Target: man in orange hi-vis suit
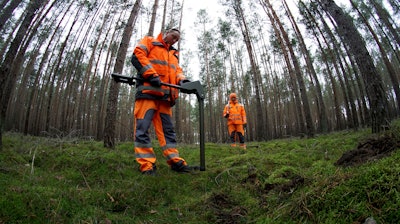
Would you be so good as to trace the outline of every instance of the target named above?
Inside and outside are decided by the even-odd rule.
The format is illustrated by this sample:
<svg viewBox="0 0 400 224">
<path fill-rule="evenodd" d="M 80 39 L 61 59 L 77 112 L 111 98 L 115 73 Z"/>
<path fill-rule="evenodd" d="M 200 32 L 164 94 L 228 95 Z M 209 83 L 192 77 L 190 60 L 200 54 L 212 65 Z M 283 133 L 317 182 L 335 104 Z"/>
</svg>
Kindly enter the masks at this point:
<svg viewBox="0 0 400 224">
<path fill-rule="evenodd" d="M 179 156 L 173 123 L 171 119 L 172 113 L 172 108 L 178 96 L 178 90 L 161 84 L 166 83 L 177 85 L 190 81 L 184 76 L 181 68 L 178 63 L 178 52 L 172 45 L 178 41 L 180 37 L 180 31 L 176 29 L 171 29 L 163 33 L 160 33 L 157 38 L 146 36 L 135 47 L 131 61 L 138 72 L 137 76 L 141 79 L 136 83 L 135 107 L 134 111 L 135 125 L 134 129 L 135 133 L 134 148 L 136 160 L 139 164 L 139 169 L 143 174 L 152 175 L 156 175 L 156 157 L 154 152 L 149 134 L 149 130 L 151 123 L 153 123 L 158 140 L 168 164 L 172 170 L 182 173 L 189 172 L 191 169 L 185 160 Z"/>
<path fill-rule="evenodd" d="M 231 142 L 231 146 L 236 146 L 236 136 L 238 136 L 240 144 L 240 147 L 246 149 L 246 146 L 244 140 L 244 128 L 247 124 L 247 122 L 246 113 L 243 105 L 239 103 L 237 97 L 236 93 L 231 93 L 229 97 L 230 98 L 229 102 L 225 107 L 223 113 L 223 117 L 227 118 L 228 120 L 228 130 L 230 137 Z"/>
</svg>

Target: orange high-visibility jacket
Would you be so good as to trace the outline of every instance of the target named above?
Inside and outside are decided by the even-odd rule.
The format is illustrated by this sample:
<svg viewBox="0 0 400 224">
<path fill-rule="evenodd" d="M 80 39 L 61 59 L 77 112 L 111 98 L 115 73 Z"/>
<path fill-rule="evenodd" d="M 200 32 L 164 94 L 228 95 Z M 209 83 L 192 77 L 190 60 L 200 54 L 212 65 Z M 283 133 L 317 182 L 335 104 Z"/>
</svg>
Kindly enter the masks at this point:
<svg viewBox="0 0 400 224">
<path fill-rule="evenodd" d="M 229 112 L 228 123 L 228 125 L 235 124 L 246 124 L 247 122 L 246 113 L 243 105 L 237 102 L 234 102 L 230 100 L 228 104 L 226 105 L 224 109 L 223 114 L 224 118 Z"/>
<path fill-rule="evenodd" d="M 148 80 L 150 76 L 159 76 L 161 81 L 162 82 L 177 85 L 181 80 L 185 79 L 181 68 L 178 63 L 178 51 L 173 47 L 165 43 L 162 38 L 162 32 L 156 38 L 149 36 L 144 37 L 135 47 L 131 61 L 138 72 L 138 76 L 144 80 L 142 81 L 137 81 L 136 88 L 137 86 L 136 99 L 142 99 L 140 98 L 174 101 L 178 96 L 178 90 L 167 86 L 162 86 L 158 88 L 151 86 Z"/>
</svg>

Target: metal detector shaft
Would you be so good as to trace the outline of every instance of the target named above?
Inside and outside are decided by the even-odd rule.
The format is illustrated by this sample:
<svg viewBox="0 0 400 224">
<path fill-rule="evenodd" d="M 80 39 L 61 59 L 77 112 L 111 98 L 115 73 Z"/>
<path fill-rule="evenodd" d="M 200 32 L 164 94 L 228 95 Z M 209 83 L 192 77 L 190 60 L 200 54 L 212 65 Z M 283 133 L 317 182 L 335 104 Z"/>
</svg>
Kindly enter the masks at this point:
<svg viewBox="0 0 400 224">
<path fill-rule="evenodd" d="M 112 75 L 113 79 L 117 82 L 126 83 L 130 85 L 134 85 L 135 83 L 136 82 L 132 80 L 144 81 L 143 80 L 143 79 L 138 77 L 128 76 L 121 75 L 117 73 L 112 73 Z M 186 89 L 181 86 L 168 83 L 161 82 L 161 85 L 167 86 L 178 89 L 184 89 L 182 90 Z"/>
<path fill-rule="evenodd" d="M 201 171 L 205 171 L 205 144 L 204 125 L 204 96 L 199 96 L 201 95 L 196 94 L 199 104 L 199 111 L 200 127 L 200 169 Z"/>
<path fill-rule="evenodd" d="M 196 94 L 197 99 L 199 104 L 199 118 L 200 122 L 199 126 L 200 142 L 200 170 L 205 172 L 205 145 L 204 122 L 204 93 L 202 85 L 199 81 L 194 81 L 192 82 L 186 82 L 181 85 L 177 85 L 166 83 L 161 82 L 161 86 L 162 85 L 178 89 L 182 92 L 188 94 Z M 112 73 L 111 75 L 113 79 L 117 82 L 128 83 L 126 84 L 132 85 L 136 84 L 134 80 L 143 81 L 143 79 L 136 77 L 130 76 L 126 76 L 116 73 Z"/>
</svg>

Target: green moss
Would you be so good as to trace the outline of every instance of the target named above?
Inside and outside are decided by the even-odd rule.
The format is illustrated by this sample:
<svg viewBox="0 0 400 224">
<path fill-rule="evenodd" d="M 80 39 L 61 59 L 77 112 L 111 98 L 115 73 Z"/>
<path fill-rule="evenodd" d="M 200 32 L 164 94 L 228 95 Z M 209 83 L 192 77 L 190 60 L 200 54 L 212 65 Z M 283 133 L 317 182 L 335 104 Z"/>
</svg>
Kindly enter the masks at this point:
<svg viewBox="0 0 400 224">
<path fill-rule="evenodd" d="M 399 192 L 400 180 L 399 149 L 387 157 L 357 166 L 344 168 L 333 165 L 344 152 L 354 149 L 360 141 L 369 137 L 368 130 L 363 130 L 356 132 L 346 131 L 317 136 L 310 139 L 291 138 L 264 142 L 249 142 L 247 150 L 232 148 L 229 145 L 206 143 L 206 171 L 189 174 L 178 174 L 170 170 L 162 156 L 161 148 L 155 148 L 157 156 L 158 176 L 154 177 L 144 176 L 138 171 L 134 155 L 132 142 L 119 143 L 114 150 L 103 148 L 102 142 L 88 141 L 79 141 L 70 142 L 59 139 L 42 138 L 5 133 L 3 143 L 3 150 L 0 156 L 0 186 L 4 196 L 0 197 L 0 223 L 105 223 L 109 221 L 116 223 L 216 223 L 222 220 L 231 220 L 237 223 L 358 223 L 372 216 L 379 223 L 394 223 L 400 219 L 400 196 Z M 180 154 L 192 165 L 199 165 L 199 145 L 180 145 Z M 391 127 L 390 134 L 396 138 L 400 136 L 400 124 L 397 120 Z"/>
</svg>

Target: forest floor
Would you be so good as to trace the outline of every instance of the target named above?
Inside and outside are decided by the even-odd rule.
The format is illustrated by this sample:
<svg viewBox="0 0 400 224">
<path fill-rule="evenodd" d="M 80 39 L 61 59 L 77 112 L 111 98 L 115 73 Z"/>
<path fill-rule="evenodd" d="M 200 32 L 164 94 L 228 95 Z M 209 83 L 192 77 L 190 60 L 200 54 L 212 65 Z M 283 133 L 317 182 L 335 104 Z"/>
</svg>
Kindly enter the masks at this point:
<svg viewBox="0 0 400 224">
<path fill-rule="evenodd" d="M 334 164 L 336 165 L 344 167 L 359 165 L 370 161 L 377 160 L 384 157 L 388 156 L 395 150 L 400 147 L 400 141 L 394 137 L 390 135 L 383 135 L 385 136 L 373 137 L 369 138 L 359 143 L 356 149 L 345 152 L 339 160 Z"/>
<path fill-rule="evenodd" d="M 0 202 L 0 223 L 138 223 L 142 224 L 159 223 L 214 223 L 218 224 L 253 223 L 293 224 L 302 223 L 363 224 L 371 218 L 378 223 L 398 223 L 400 206 L 400 120 L 396 120 L 390 131 L 372 136 L 369 129 L 355 131 L 349 130 L 321 135 L 310 138 L 296 138 L 280 139 L 263 142 L 249 142 L 246 150 L 226 144 L 206 143 L 206 172 L 198 171 L 184 175 L 173 172 L 163 159 L 162 150 L 156 146 L 157 162 L 157 177 L 145 176 L 138 171 L 132 147 L 134 142 L 121 142 L 113 149 L 104 148 L 103 142 L 81 140 L 74 138 L 52 138 L 28 136 L 16 133 L 5 133 L 4 149 L 0 153 L 0 189 L 4 189 Z M 180 145 L 180 153 L 191 166 L 199 163 L 199 145 Z"/>
<path fill-rule="evenodd" d="M 376 161 L 385 157 L 390 156 L 392 152 L 400 148 L 400 141 L 395 137 L 390 134 L 388 135 L 370 137 L 360 142 L 356 148 L 352 150 L 344 152 L 342 156 L 334 163 L 337 166 L 345 167 L 358 166 L 368 162 Z M 246 216 L 247 212 L 246 208 L 234 203 L 227 194 L 213 194 L 206 203 L 208 208 L 214 211 L 216 216 L 220 217 L 220 220 L 225 220 L 221 223 L 236 223 L 237 217 Z M 259 190 L 266 194 L 270 192 L 274 192 L 279 195 L 291 194 L 293 190 L 305 186 L 306 178 L 289 171 L 282 174 L 282 177 L 288 179 L 289 181 L 284 183 L 268 184 L 263 185 Z M 248 183 L 258 186 L 260 182 L 256 173 L 249 172 L 248 177 L 241 182 Z"/>
</svg>

